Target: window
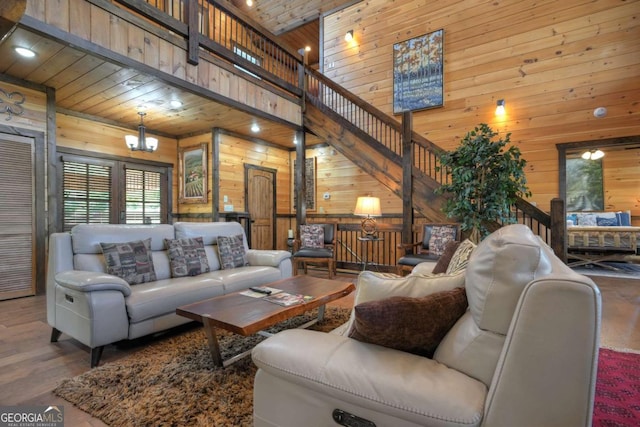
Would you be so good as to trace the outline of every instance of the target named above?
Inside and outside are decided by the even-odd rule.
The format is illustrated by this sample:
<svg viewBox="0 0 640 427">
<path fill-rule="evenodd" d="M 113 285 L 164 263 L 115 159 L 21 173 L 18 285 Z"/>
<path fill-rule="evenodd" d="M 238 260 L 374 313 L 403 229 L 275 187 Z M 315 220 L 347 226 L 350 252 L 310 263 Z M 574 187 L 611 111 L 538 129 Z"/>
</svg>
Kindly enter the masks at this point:
<svg viewBox="0 0 640 427">
<path fill-rule="evenodd" d="M 61 219 L 61 230 L 68 231 L 75 225 L 83 223 L 109 223 L 152 224 L 167 223 L 170 210 L 168 184 L 172 169 L 170 165 L 157 166 L 151 162 L 143 162 L 139 163 L 114 159 L 99 159 L 94 157 L 71 154 L 61 156 L 61 167 L 62 175 L 60 180 L 62 188 Z"/>
<path fill-rule="evenodd" d="M 240 47 L 235 43 L 233 47 L 233 52 L 241 58 L 253 64 L 260 66 L 262 65 L 262 61 L 260 57 L 254 56 L 248 51 Z M 235 67 L 240 70 L 258 79 L 262 79 L 260 77 L 253 73 L 238 65 L 234 64 Z"/>
<path fill-rule="evenodd" d="M 161 174 L 157 172 L 131 169 L 125 169 L 126 184 L 125 201 L 126 223 L 131 224 L 157 224 L 162 222 L 161 198 Z"/>
<path fill-rule="evenodd" d="M 73 161 L 76 159 L 63 159 L 63 230 L 68 231 L 77 224 L 84 223 L 110 223 L 112 210 L 112 176 L 113 164 L 95 164 L 79 161 Z"/>
</svg>

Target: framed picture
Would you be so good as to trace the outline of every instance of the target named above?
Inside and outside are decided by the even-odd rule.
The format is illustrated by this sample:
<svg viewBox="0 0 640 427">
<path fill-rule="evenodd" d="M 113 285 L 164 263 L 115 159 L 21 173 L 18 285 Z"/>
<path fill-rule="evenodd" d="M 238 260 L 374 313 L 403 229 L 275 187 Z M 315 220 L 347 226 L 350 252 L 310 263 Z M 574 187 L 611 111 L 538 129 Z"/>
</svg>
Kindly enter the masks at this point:
<svg viewBox="0 0 640 427">
<path fill-rule="evenodd" d="M 307 211 L 316 211 L 316 161 L 315 156 L 311 158 L 305 158 L 306 188 L 305 198 Z M 297 209 L 297 194 L 296 190 L 297 186 L 294 179 L 293 197 L 294 203 L 293 209 Z M 296 160 L 294 160 L 294 178 L 295 174 Z"/>
<path fill-rule="evenodd" d="M 393 45 L 393 113 L 398 114 L 404 112 L 439 107 L 443 107 L 443 28 L 436 31 L 398 43 Z"/>
<path fill-rule="evenodd" d="M 600 211 L 604 210 L 604 196 L 602 159 L 592 160 L 587 160 L 580 158 L 566 158 L 566 211 Z"/>
<path fill-rule="evenodd" d="M 207 184 L 208 180 L 207 173 L 207 157 L 208 143 L 203 143 L 195 146 L 183 147 L 179 147 L 179 162 L 178 166 L 179 176 L 179 203 L 207 203 L 207 197 L 208 191 Z"/>
</svg>

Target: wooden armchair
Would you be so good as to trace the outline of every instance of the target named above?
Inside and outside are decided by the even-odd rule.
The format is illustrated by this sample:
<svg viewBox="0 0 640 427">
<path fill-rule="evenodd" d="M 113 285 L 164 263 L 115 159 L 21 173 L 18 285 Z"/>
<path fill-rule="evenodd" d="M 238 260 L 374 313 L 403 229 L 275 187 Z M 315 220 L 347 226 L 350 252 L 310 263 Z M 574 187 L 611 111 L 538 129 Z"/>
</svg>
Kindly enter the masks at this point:
<svg viewBox="0 0 640 427">
<path fill-rule="evenodd" d="M 422 238 L 417 242 L 409 244 L 402 244 L 398 245 L 402 255 L 397 262 L 397 274 L 402 275 L 406 272 L 411 272 L 416 265 L 422 262 L 429 261 L 437 261 L 442 254 L 448 241 L 452 240 L 460 242 L 461 234 L 460 224 L 452 223 L 427 223 L 423 225 L 422 234 Z"/>
<path fill-rule="evenodd" d="M 307 274 L 307 264 L 317 265 L 318 264 L 326 264 L 328 269 L 329 277 L 332 280 L 336 272 L 336 248 L 337 224 L 309 224 L 300 226 L 300 237 L 294 241 L 292 260 L 293 262 L 293 274 L 297 276 L 299 264 L 303 265 L 305 274 Z"/>
</svg>

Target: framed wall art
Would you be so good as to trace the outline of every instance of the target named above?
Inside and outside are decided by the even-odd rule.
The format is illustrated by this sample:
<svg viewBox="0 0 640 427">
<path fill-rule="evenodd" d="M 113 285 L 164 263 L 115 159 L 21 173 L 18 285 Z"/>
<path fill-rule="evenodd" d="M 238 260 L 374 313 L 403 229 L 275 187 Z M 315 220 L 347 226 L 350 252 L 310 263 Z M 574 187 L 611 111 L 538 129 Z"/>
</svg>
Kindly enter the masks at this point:
<svg viewBox="0 0 640 427">
<path fill-rule="evenodd" d="M 207 183 L 208 179 L 207 168 L 207 157 L 208 143 L 201 143 L 201 144 L 193 146 L 179 148 L 179 203 L 207 203 L 207 196 L 208 192 Z"/>
<path fill-rule="evenodd" d="M 443 28 L 430 33 L 394 44 L 393 49 L 393 110 L 394 114 L 443 106 Z"/>
</svg>

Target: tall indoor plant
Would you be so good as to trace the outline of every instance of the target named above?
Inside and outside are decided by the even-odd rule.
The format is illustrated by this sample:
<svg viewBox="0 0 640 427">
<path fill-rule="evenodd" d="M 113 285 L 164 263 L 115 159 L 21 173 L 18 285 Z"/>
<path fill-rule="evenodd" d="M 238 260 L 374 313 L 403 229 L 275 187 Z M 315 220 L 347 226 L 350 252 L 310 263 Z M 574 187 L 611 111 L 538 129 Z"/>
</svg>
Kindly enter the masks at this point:
<svg viewBox="0 0 640 427">
<path fill-rule="evenodd" d="M 450 173 L 450 181 L 438 189 L 439 194 L 448 194 L 443 210 L 448 217 L 456 218 L 464 231 L 470 232 L 470 239 L 477 243 L 490 232 L 488 224 L 498 221 L 504 224 L 516 222 L 510 214 L 510 207 L 518 198 L 531 195 L 526 184 L 524 169 L 526 162 L 521 156 L 519 148 L 513 145 L 506 147 L 510 142 L 510 132 L 502 139 L 493 140 L 498 134 L 486 124 L 482 123 L 466 134 L 458 148 L 454 151 L 446 153 L 441 157 L 441 168 Z"/>
</svg>

